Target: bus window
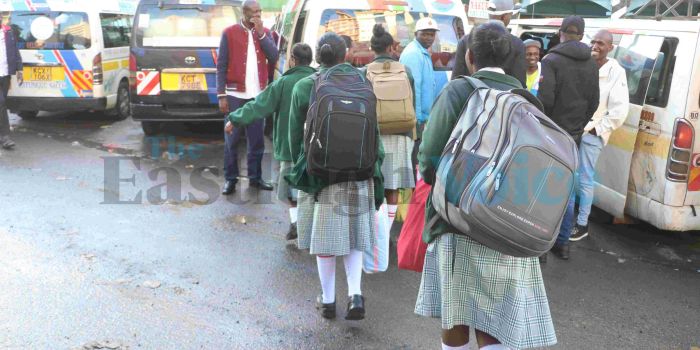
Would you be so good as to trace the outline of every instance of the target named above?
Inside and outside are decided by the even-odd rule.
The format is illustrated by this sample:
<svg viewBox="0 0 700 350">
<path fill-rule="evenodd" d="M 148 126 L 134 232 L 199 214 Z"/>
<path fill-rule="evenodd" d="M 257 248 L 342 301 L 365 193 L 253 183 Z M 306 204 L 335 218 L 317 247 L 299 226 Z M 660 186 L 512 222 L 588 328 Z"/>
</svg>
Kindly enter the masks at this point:
<svg viewBox="0 0 700 350">
<path fill-rule="evenodd" d="M 613 56 L 626 71 L 628 86 L 630 103 L 638 105 L 643 105 L 646 100 L 647 89 L 649 85 L 655 65 L 659 50 L 663 41 L 663 37 L 639 35 L 634 35 L 630 36 L 624 36 Z"/>
<path fill-rule="evenodd" d="M 414 39 L 413 29 L 417 20 L 428 15 L 418 12 L 371 10 L 337 10 L 329 9 L 322 13 L 319 29 L 319 36 L 328 31 L 332 31 L 340 35 L 346 35 L 352 40 L 354 52 L 353 65 L 358 66 L 363 66 L 371 62 L 374 56 L 370 46 L 373 26 L 377 23 L 382 23 L 397 42 L 398 47 L 404 47 Z M 431 50 L 433 64 L 436 71 L 448 71 L 453 69 L 455 54 L 460 34 L 464 33 L 463 23 L 460 18 L 454 16 L 433 14 L 432 18 L 437 22 L 440 29 Z"/>
<path fill-rule="evenodd" d="M 675 66 L 675 53 L 678 43 L 678 38 L 665 38 L 661 50 L 658 54 L 657 58 L 657 62 L 652 73 L 646 100 L 647 104 L 659 107 L 666 107 L 668 100 L 671 83 Z"/>
<path fill-rule="evenodd" d="M 61 12 L 55 11 L 41 12 L 43 11 L 35 12 L 15 11 L 10 14 L 10 25 L 17 35 L 18 39 L 18 48 L 28 50 L 49 50 L 53 49 L 66 50 L 88 49 L 91 45 L 91 36 L 87 13 L 79 12 Z"/>
<path fill-rule="evenodd" d="M 125 47 L 129 46 L 131 33 L 131 16 L 119 14 L 100 14 L 101 23 L 104 45 L 105 48 Z"/>
</svg>

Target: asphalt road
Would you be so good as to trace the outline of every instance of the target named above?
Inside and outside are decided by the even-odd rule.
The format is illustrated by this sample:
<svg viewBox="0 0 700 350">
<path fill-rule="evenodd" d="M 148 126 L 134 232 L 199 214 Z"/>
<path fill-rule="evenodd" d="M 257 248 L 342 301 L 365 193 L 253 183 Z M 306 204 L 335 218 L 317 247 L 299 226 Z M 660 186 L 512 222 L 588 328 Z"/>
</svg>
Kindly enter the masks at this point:
<svg viewBox="0 0 700 350">
<path fill-rule="evenodd" d="M 23 121 L 12 115 L 17 150 L 0 152 L 0 349 L 439 349 L 439 321 L 415 316 L 412 312 L 420 280 L 418 273 L 397 270 L 393 261 L 388 273 L 363 276 L 363 293 L 367 299 L 367 318 L 360 322 L 323 320 L 314 310 L 314 300 L 320 288 L 314 258 L 283 240 L 288 224 L 286 209 L 271 193 L 248 190 L 244 180 L 231 199 L 218 195 L 222 182 L 223 145 L 221 125 L 179 125 L 166 128 L 162 138 L 144 138 L 138 123 L 128 120 L 115 123 L 96 113 L 43 115 L 33 121 Z M 543 270 L 559 344 L 554 349 L 689 349 L 700 346 L 700 234 L 660 232 L 644 224 L 626 226 L 592 223 L 591 237 L 573 245 L 571 261 L 563 262 L 551 256 Z M 267 179 L 275 177 L 276 167 L 267 154 L 263 173 Z M 338 263 L 337 296 L 345 295 L 344 271 Z M 339 314 L 345 308 L 339 296 Z"/>
</svg>

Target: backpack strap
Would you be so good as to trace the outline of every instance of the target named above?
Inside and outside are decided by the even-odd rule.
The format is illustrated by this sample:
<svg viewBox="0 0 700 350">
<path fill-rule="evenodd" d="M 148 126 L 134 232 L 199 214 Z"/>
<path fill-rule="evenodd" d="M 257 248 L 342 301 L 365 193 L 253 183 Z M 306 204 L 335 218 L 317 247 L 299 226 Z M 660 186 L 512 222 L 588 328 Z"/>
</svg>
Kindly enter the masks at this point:
<svg viewBox="0 0 700 350">
<path fill-rule="evenodd" d="M 519 88 L 515 89 L 510 90 L 511 93 L 521 96 L 536 107 L 542 112 L 544 113 L 544 107 L 541 101 L 534 95 L 529 91 L 525 89 Z"/>
</svg>

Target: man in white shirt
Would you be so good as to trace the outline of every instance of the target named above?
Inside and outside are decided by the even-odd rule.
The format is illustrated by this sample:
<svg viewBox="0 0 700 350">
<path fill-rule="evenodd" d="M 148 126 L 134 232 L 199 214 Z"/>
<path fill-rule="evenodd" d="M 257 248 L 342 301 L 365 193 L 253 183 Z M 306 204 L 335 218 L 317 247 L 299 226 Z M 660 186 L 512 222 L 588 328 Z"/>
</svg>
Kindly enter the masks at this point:
<svg viewBox="0 0 700 350">
<path fill-rule="evenodd" d="M 623 125 L 629 111 L 629 94 L 627 86 L 626 72 L 615 59 L 606 57 L 614 47 L 612 34 L 606 30 L 600 30 L 591 41 L 592 50 L 591 54 L 599 67 L 599 76 L 600 98 L 599 106 L 590 122 L 585 127 L 579 151 L 580 158 L 578 194 L 580 198 L 578 218 L 569 241 L 576 241 L 580 240 L 588 235 L 588 220 L 594 195 L 594 184 L 595 166 L 600 153 L 603 148 L 607 143 L 612 132 Z"/>
<path fill-rule="evenodd" d="M 4 149 L 10 149 L 14 148 L 15 144 L 9 137 L 10 127 L 6 101 L 11 83 L 11 76 L 16 74 L 18 84 L 22 84 L 22 62 L 15 38 L 14 33 L 10 27 L 6 25 L 2 25 L 0 29 L 0 146 Z"/>
</svg>

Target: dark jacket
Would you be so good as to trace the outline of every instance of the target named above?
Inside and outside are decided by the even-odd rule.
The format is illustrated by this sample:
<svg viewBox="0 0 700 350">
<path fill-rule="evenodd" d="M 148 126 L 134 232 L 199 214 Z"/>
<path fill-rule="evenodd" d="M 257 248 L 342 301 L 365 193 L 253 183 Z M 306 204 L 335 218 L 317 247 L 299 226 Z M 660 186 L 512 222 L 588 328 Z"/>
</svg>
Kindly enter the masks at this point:
<svg viewBox="0 0 700 350">
<path fill-rule="evenodd" d="M 7 53 L 8 71 L 9 75 L 15 75 L 17 71 L 22 71 L 23 67 L 23 62 L 19 50 L 17 46 L 17 41 L 14 33 L 10 27 L 6 26 L 2 26 L 2 30 L 5 37 L 6 53 Z"/>
<path fill-rule="evenodd" d="M 470 95 L 474 89 L 465 79 L 458 79 L 450 82 L 445 86 L 436 100 L 425 128 L 418 155 L 419 169 L 424 180 L 428 185 L 433 185 L 437 168 L 445 146 L 448 142 L 452 132 Z M 438 236 L 445 233 L 457 233 L 458 231 L 441 218 L 430 228 L 428 224 L 434 216 L 439 215 L 432 205 L 432 193 L 428 197 L 425 209 L 425 227 L 423 233 L 423 240 L 428 243 Z M 523 87 L 514 77 L 499 73 L 487 71 L 474 73 L 473 77 L 480 80 L 493 89 L 509 90 Z"/>
<path fill-rule="evenodd" d="M 591 50 L 586 44 L 576 41 L 567 41 L 556 46 L 543 58 L 541 66 L 542 70 L 538 96 L 545 108 L 545 114 L 564 129 L 579 143 L 585 127 L 597 109 L 599 101 L 599 88 L 598 67 L 591 55 Z"/>
<path fill-rule="evenodd" d="M 526 78 L 527 64 L 525 58 L 525 46 L 521 39 L 511 34 L 511 51 L 507 58 L 503 67 L 506 74 L 514 77 L 519 80 L 522 86 L 526 86 Z M 466 64 L 466 60 L 465 56 L 467 51 L 468 41 L 469 36 L 467 33 L 459 42 L 456 51 L 456 57 L 451 79 L 455 79 L 460 76 L 466 76 L 470 75 Z"/>
</svg>

